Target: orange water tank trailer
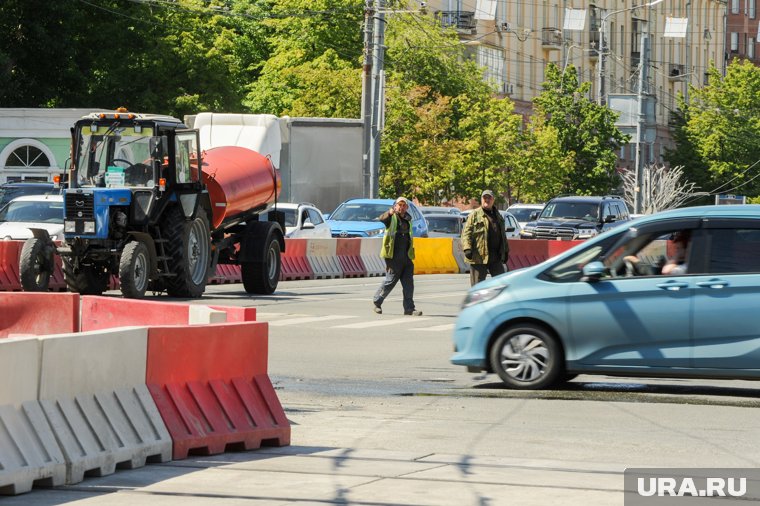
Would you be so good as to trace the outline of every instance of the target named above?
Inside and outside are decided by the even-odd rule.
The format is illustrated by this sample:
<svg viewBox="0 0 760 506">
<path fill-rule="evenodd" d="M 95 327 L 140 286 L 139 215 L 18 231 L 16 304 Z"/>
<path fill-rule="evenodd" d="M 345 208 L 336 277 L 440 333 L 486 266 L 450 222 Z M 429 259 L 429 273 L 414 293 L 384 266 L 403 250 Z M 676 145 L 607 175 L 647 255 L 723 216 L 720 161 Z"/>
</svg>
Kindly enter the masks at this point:
<svg viewBox="0 0 760 506">
<path fill-rule="evenodd" d="M 279 171 L 275 169 L 270 159 L 252 150 L 236 146 L 224 146 L 206 150 L 203 154 L 202 175 L 209 192 L 212 208 L 212 229 L 217 229 L 226 221 L 239 215 L 274 202 L 281 190 L 281 182 Z"/>
</svg>

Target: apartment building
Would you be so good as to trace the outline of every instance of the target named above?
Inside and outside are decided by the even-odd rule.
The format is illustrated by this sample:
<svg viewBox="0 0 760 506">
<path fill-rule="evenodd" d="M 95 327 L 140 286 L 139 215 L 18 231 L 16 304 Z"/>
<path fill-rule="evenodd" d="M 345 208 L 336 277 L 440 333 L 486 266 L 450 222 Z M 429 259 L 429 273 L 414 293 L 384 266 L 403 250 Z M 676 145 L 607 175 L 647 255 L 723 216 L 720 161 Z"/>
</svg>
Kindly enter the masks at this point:
<svg viewBox="0 0 760 506">
<path fill-rule="evenodd" d="M 757 0 L 728 0 L 726 26 L 726 53 L 725 57 L 727 61 L 736 58 L 747 59 L 760 66 L 760 56 L 757 52 L 758 42 L 760 35 L 758 29 L 759 23 L 757 15 Z"/>
<path fill-rule="evenodd" d="M 721 68 L 725 64 L 726 34 L 726 2 L 719 0 L 596 0 L 591 3 L 574 0 L 439 0 L 427 3 L 445 25 L 455 27 L 472 57 L 487 69 L 486 77 L 496 85 L 499 92 L 515 101 L 517 111 L 527 116 L 531 110 L 531 99 L 540 93 L 546 66 L 550 61 L 563 69 L 570 64 L 576 66 L 581 80 L 591 82 L 591 98 L 612 105 L 610 97 L 638 99 L 639 89 L 646 96 L 647 124 L 642 136 L 643 148 L 641 154 L 644 163 L 661 163 L 665 148 L 672 143 L 668 126 L 672 112 L 676 110 L 678 92 L 688 96 L 688 85 L 702 86 L 711 60 Z M 633 168 L 636 143 L 621 148 L 619 167 Z M 757 41 L 739 37 L 739 48 L 748 48 Z M 646 36 L 649 42 L 648 55 L 641 55 L 642 39 Z M 639 74 L 646 63 L 646 81 L 640 87 Z M 740 5 L 757 0 L 727 0 Z M 605 45 L 600 44 L 603 33 Z"/>
</svg>

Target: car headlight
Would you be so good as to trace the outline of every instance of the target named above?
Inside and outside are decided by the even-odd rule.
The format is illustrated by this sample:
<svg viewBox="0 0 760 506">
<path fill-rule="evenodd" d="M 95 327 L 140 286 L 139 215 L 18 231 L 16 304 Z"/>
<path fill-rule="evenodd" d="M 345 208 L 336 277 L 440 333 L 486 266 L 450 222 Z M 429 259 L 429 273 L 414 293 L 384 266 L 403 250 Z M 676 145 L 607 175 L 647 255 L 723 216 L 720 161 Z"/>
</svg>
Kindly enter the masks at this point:
<svg viewBox="0 0 760 506">
<path fill-rule="evenodd" d="M 366 232 L 368 237 L 372 237 L 377 236 L 383 233 L 384 229 L 373 229 L 375 230 L 370 230 Z"/>
<path fill-rule="evenodd" d="M 475 290 L 468 293 L 462 305 L 463 308 L 469 307 L 492 299 L 499 295 L 503 290 L 507 288 L 507 284 L 502 286 L 499 286 Z"/>
<path fill-rule="evenodd" d="M 64 232 L 71 233 L 75 232 L 76 230 L 76 223 L 73 221 L 66 220 L 68 221 L 64 221 Z"/>
<path fill-rule="evenodd" d="M 95 233 L 95 222 L 93 221 L 85 221 L 84 223 L 84 227 L 83 232 L 87 234 L 88 233 Z"/>
<path fill-rule="evenodd" d="M 534 233 L 532 228 L 528 229 L 522 229 L 520 232 L 520 236 L 523 237 L 533 237 Z"/>
<path fill-rule="evenodd" d="M 591 228 L 584 228 L 582 229 L 578 229 L 577 238 L 580 239 L 587 239 L 593 237 L 598 234 L 598 230 Z"/>
</svg>

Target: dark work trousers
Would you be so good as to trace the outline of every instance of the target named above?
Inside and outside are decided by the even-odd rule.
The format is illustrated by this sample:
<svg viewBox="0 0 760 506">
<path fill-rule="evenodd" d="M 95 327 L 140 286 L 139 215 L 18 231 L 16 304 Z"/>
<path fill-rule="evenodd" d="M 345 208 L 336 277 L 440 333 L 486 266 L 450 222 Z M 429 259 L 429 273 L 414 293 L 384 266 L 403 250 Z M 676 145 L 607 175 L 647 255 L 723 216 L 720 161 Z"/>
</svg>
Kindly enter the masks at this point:
<svg viewBox="0 0 760 506">
<path fill-rule="evenodd" d="M 414 266 L 413 262 L 405 255 L 406 259 L 400 258 L 386 259 L 386 276 L 376 293 L 373 299 L 374 304 L 379 307 L 395 286 L 399 280 L 401 281 L 403 296 L 403 308 L 405 313 L 409 313 L 415 310 L 415 305 L 413 300 L 414 290 L 414 282 L 413 278 Z"/>
<path fill-rule="evenodd" d="M 498 260 L 487 263 L 489 264 L 470 264 L 470 277 L 471 287 L 478 283 L 485 280 L 488 273 L 492 276 L 496 276 L 505 272 L 505 266 L 501 261 Z"/>
</svg>

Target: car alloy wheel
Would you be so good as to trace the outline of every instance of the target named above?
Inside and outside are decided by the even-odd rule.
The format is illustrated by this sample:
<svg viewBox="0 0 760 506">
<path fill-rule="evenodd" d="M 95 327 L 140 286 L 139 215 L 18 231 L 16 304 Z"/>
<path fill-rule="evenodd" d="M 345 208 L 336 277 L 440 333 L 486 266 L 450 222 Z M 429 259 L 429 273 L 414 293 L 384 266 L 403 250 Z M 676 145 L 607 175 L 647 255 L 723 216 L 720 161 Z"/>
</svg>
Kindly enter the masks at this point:
<svg viewBox="0 0 760 506">
<path fill-rule="evenodd" d="M 562 368 L 563 360 L 561 356 L 561 349 L 556 340 L 551 334 L 541 327 L 529 324 L 519 324 L 505 330 L 494 342 L 490 352 L 491 367 L 508 387 L 519 389 L 539 389 L 550 385 L 555 382 Z"/>
</svg>

